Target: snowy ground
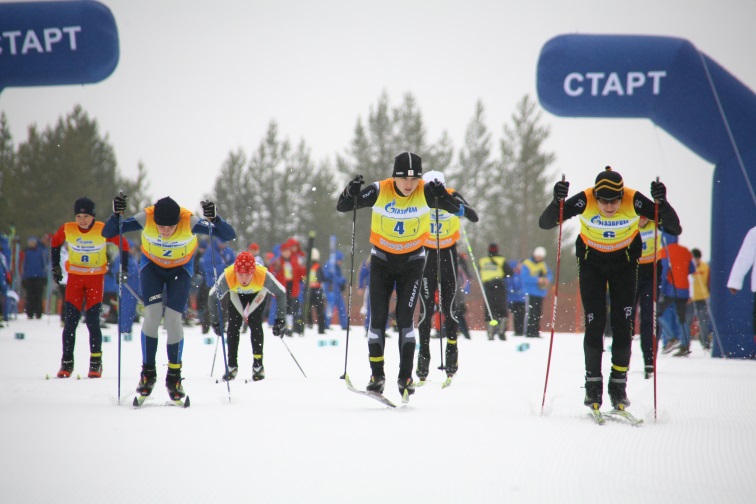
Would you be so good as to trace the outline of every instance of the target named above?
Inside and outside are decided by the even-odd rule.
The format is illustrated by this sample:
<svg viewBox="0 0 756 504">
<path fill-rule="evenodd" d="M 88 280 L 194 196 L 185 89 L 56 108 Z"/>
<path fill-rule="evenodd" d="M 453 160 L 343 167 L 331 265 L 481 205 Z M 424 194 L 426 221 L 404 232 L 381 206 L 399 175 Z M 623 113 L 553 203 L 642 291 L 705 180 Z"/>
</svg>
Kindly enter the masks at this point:
<svg viewBox="0 0 756 504">
<path fill-rule="evenodd" d="M 697 345 L 689 359 L 659 355 L 658 406 L 655 420 L 653 380 L 643 380 L 637 340 L 628 387 L 633 412 L 646 421 L 640 428 L 609 420 L 604 426 L 595 425 L 583 404 L 582 335 L 556 334 L 545 411 L 541 407 L 549 343 L 548 332 L 525 351 L 517 351 L 524 338 L 489 342 L 481 331 L 460 342 L 460 370 L 451 388 L 441 390 L 437 340 L 433 340 L 432 382 L 418 390 L 407 407 L 392 409 L 348 391 L 340 377 L 344 371 L 345 333 L 330 329 L 326 340 L 313 333 L 284 340 L 308 376 L 304 378 L 283 343 L 269 335 L 265 348 L 266 380 L 245 385 L 252 372 L 249 339 L 241 341 L 239 379 L 231 383 L 231 402 L 225 385 L 210 377 L 215 348 L 196 327 L 187 329 L 184 353 L 184 384 L 193 404 L 187 409 L 163 406 L 167 396 L 162 384 L 165 371 L 164 335 L 159 356 L 159 380 L 149 406 L 136 411 L 131 405 L 140 367 L 139 339 L 122 343 L 122 378 L 118 402 L 116 329 L 103 330 L 112 340 L 104 345 L 104 378 L 86 379 L 88 356 L 86 328 L 79 327 L 75 371 L 82 380 L 53 378 L 60 360 L 60 328 L 57 318 L 30 321 L 20 318 L 0 331 L 0 448 L 0 503 L 262 502 L 269 503 L 417 503 L 584 502 L 597 495 L 615 502 L 670 503 L 751 503 L 756 493 L 756 362 L 709 359 Z M 370 377 L 363 329 L 350 330 L 348 372 L 355 386 L 363 387 Z M 397 338 L 387 342 L 387 375 L 396 376 Z M 386 395 L 400 402 L 392 379 Z M 219 377 L 224 361 L 219 351 L 214 374 Z M 338 343 L 320 347 L 319 340 Z"/>
</svg>

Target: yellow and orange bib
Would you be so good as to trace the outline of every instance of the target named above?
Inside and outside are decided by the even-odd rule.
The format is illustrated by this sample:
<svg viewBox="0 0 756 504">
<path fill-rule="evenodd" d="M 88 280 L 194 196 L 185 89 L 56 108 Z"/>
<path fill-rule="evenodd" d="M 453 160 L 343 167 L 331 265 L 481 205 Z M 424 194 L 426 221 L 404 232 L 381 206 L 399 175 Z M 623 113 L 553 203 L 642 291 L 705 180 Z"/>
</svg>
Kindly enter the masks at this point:
<svg viewBox="0 0 756 504">
<path fill-rule="evenodd" d="M 102 236 L 101 231 L 104 226 L 103 222 L 95 221 L 91 229 L 84 234 L 75 222 L 69 222 L 64 225 L 65 236 L 68 247 L 68 259 L 65 264 L 66 272 L 80 275 L 91 275 L 104 274 L 107 270 L 107 240 Z"/>
<path fill-rule="evenodd" d="M 600 214 L 597 202 L 591 189 L 585 191 L 587 201 L 585 210 L 580 216 L 581 227 L 580 234 L 586 246 L 602 252 L 612 252 L 628 247 L 638 233 L 638 225 L 639 217 L 633 205 L 635 190 L 625 188 L 623 197 L 618 210 L 611 218 L 605 217 Z"/>
<path fill-rule="evenodd" d="M 179 222 L 173 235 L 167 239 L 163 239 L 159 233 L 154 218 L 154 206 L 145 208 L 146 220 L 142 235 L 141 250 L 151 261 L 164 268 L 171 268 L 181 266 L 189 262 L 197 246 L 197 238 L 192 232 L 191 218 L 193 213 L 185 208 L 181 207 Z"/>
<path fill-rule="evenodd" d="M 430 231 L 430 211 L 424 195 L 424 182 L 420 181 L 415 191 L 408 196 L 402 196 L 395 191 L 394 182 L 392 178 L 379 182 L 379 193 L 372 212 L 370 241 L 374 246 L 388 253 L 403 254 L 417 250 L 423 246 Z"/>
</svg>

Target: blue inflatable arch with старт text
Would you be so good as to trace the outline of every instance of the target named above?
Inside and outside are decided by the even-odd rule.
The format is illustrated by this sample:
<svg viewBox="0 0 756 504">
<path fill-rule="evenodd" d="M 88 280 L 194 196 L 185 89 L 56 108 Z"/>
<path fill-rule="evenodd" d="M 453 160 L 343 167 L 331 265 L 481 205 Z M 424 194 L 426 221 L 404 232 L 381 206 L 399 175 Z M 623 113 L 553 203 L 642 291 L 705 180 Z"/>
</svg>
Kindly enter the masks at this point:
<svg viewBox="0 0 756 504">
<path fill-rule="evenodd" d="M 561 117 L 649 118 L 701 157 L 715 165 L 712 198 L 711 261 L 711 309 L 715 327 L 714 356 L 756 358 L 756 345 L 752 320 L 753 298 L 747 279 L 742 290 L 735 297 L 725 288 L 729 273 L 744 236 L 756 223 L 756 196 L 753 188 L 756 175 L 756 94 L 686 40 L 668 37 L 623 35 L 560 35 L 548 41 L 541 50 L 537 70 L 537 89 L 540 102 L 546 110 Z"/>
<path fill-rule="evenodd" d="M 71 1 L 19 2 L 0 3 L 0 91 L 6 87 L 19 87 L 94 83 L 103 80 L 113 72 L 119 60 L 119 43 L 117 27 L 112 13 L 106 6 L 91 0 Z"/>
</svg>

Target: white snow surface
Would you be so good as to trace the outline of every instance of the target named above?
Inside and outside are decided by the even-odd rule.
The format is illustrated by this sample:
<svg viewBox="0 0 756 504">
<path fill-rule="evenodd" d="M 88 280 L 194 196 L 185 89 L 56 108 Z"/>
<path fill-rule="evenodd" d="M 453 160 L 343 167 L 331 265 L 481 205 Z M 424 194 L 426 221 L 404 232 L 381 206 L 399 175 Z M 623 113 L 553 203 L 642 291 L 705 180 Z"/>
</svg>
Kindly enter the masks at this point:
<svg viewBox="0 0 756 504">
<path fill-rule="evenodd" d="M 460 369 L 451 387 L 442 390 L 438 339 L 432 339 L 431 381 L 417 391 L 407 406 L 390 409 L 371 399 L 347 391 L 344 381 L 346 331 L 333 328 L 323 337 L 310 328 L 304 337 L 286 337 L 283 344 L 266 329 L 265 356 L 266 380 L 244 384 L 251 376 L 251 350 L 248 333 L 241 336 L 239 377 L 229 385 L 215 382 L 225 367 L 220 345 L 211 378 L 217 337 L 202 334 L 199 327 L 185 328 L 183 384 L 192 401 L 189 409 L 166 406 L 167 395 L 163 382 L 166 368 L 165 335 L 161 327 L 157 387 L 141 410 L 131 406 L 142 360 L 137 323 L 133 341 L 122 341 L 120 399 L 118 384 L 118 344 L 115 326 L 102 330 L 112 340 L 103 344 L 104 377 L 88 380 L 88 333 L 83 323 L 77 331 L 76 366 L 72 379 L 56 379 L 61 349 L 61 329 L 57 317 L 29 320 L 22 316 L 0 331 L 0 501 L 4 503 L 200 503 L 225 502 L 306 503 L 475 503 L 586 502 L 596 498 L 611 503 L 752 503 L 756 490 L 756 361 L 711 359 L 694 340 L 693 353 L 685 359 L 659 354 L 656 405 L 653 380 L 644 380 L 639 342 L 635 338 L 628 389 L 632 412 L 646 421 L 638 428 L 613 419 L 598 427 L 583 404 L 583 355 L 581 334 L 557 333 L 554 337 L 545 408 L 541 411 L 550 339 L 546 332 L 540 340 L 509 336 L 507 341 L 488 341 L 483 331 L 473 331 L 472 340 L 460 339 Z M 349 332 L 348 373 L 356 387 L 363 387 L 370 377 L 364 329 L 354 325 Z M 387 398 L 401 402 L 394 380 L 398 367 L 397 337 L 392 331 L 386 345 Z M 604 376 L 608 377 L 609 353 L 604 353 Z M 301 374 L 284 343 L 308 375 Z M 517 351 L 527 341 L 530 349 Z"/>
</svg>

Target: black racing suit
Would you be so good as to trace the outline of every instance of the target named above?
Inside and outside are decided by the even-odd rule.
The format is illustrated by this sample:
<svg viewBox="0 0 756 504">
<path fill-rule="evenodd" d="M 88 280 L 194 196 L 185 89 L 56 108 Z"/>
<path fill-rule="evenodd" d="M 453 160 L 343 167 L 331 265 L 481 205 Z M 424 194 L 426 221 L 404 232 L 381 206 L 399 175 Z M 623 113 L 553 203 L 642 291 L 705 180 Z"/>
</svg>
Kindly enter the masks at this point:
<svg viewBox="0 0 756 504">
<path fill-rule="evenodd" d="M 420 282 L 425 263 L 426 255 L 423 247 L 407 253 L 390 253 L 373 245 L 371 252 L 371 267 L 369 283 L 369 300 L 371 313 L 368 344 L 371 370 L 374 377 L 385 378 L 384 361 L 385 331 L 389 314 L 389 304 L 392 292 L 396 290 L 396 321 L 399 338 L 400 363 L 398 377 L 401 381 L 411 378 L 416 343 L 414 325 L 414 311 L 420 292 Z M 349 195 L 346 188 L 342 193 L 337 204 L 337 211 L 348 212 L 356 208 L 372 207 L 378 200 L 380 183 L 373 183 L 366 187 L 355 198 Z M 438 198 L 438 208 L 454 214 L 460 212 L 460 204 L 447 192 L 448 197 Z M 426 202 L 430 208 L 436 208 L 436 199 L 431 192 L 430 185 L 426 184 L 424 188 Z M 396 185 L 395 190 L 401 194 Z"/>
<path fill-rule="evenodd" d="M 610 301 L 610 319 L 613 336 L 611 348 L 613 376 L 616 370 L 624 376 L 630 361 L 633 329 L 633 309 L 635 302 L 639 259 L 642 251 L 641 235 L 637 234 L 628 246 L 611 252 L 604 252 L 585 244 L 581 235 L 576 238 L 576 250 L 581 298 L 584 305 L 585 321 L 584 351 L 585 357 L 586 378 L 602 379 L 602 359 L 604 330 L 606 326 L 606 295 L 608 287 Z M 666 201 L 659 204 L 660 223 L 668 233 L 678 236 L 681 232 L 679 219 L 674 209 Z M 654 202 L 636 190 L 632 197 L 626 187 L 623 198 L 633 198 L 632 204 L 636 214 L 654 220 Z M 593 189 L 587 189 L 564 201 L 563 220 L 582 214 L 587 204 L 587 193 Z M 559 203 L 553 200 L 540 216 L 539 225 L 542 229 L 550 229 L 559 225 Z"/>
</svg>

